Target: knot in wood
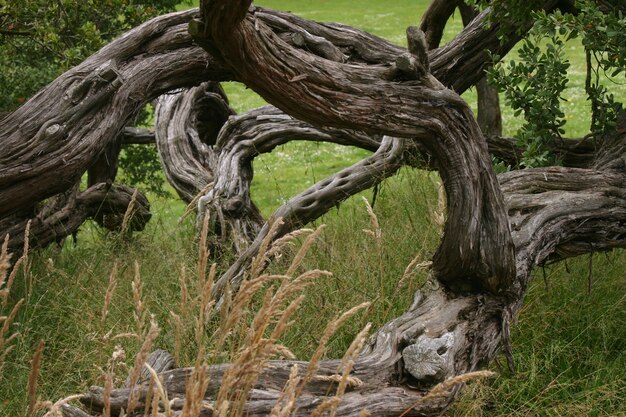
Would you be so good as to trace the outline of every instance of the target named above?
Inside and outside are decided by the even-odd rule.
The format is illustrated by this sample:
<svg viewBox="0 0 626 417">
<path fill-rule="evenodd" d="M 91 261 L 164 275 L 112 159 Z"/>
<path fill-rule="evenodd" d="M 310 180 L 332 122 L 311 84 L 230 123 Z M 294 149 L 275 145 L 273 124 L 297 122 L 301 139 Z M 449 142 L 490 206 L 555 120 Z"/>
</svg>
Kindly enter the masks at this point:
<svg viewBox="0 0 626 417">
<path fill-rule="evenodd" d="M 405 370 L 415 378 L 421 381 L 428 380 L 443 381 L 451 372 L 453 367 L 451 349 L 454 343 L 454 334 L 449 332 L 437 338 L 434 338 L 423 335 L 419 336 L 415 343 L 410 345 L 403 349 L 402 354 Z"/>
<path fill-rule="evenodd" d="M 240 197 L 236 196 L 226 199 L 222 204 L 222 209 L 230 215 L 230 216 L 235 217 L 238 215 L 240 215 L 244 206 L 244 200 Z"/>
<path fill-rule="evenodd" d="M 54 123 L 46 128 L 45 131 L 45 135 L 48 139 L 49 138 L 57 134 L 62 129 L 60 125 L 56 123 Z"/>
</svg>

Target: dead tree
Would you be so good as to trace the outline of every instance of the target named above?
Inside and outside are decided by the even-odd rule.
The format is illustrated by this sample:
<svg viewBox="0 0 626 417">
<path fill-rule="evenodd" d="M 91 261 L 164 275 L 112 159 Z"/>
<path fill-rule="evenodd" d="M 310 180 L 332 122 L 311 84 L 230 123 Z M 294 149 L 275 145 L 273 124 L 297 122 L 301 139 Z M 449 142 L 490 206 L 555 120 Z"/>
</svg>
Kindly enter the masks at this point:
<svg viewBox="0 0 626 417">
<path fill-rule="evenodd" d="M 415 294 L 415 301 L 405 314 L 388 322 L 372 337 L 350 374 L 364 383 L 350 388 L 339 405 L 336 415 L 357 415 L 362 410 L 378 416 L 439 414 L 454 398 L 459 388 L 451 388 L 444 397 L 423 397 L 438 382 L 485 366 L 508 344 L 510 320 L 518 313 L 534 266 L 586 253 L 626 246 L 626 122 L 590 148 L 587 141 L 579 141 L 580 147 L 562 146 L 572 166 L 515 171 L 496 177 L 491 166 L 489 149 L 514 159 L 518 153 L 513 140 L 485 140 L 469 108 L 458 94 L 481 80 L 489 51 L 503 57 L 518 40 L 515 34 L 502 44 L 496 36 L 500 23 L 484 24 L 488 10 L 478 15 L 451 43 L 429 51 L 423 34 L 415 28 L 408 29 L 408 50 L 344 25 L 315 23 L 288 14 L 252 7 L 249 0 L 203 0 L 200 11 L 167 15 L 132 31 L 58 79 L 14 113 L 4 118 L 0 131 L 0 190 L 2 231 L 45 210 L 59 211 L 49 197 L 70 192 L 85 171 L 109 172 L 97 178 L 112 178 L 113 166 L 97 169 L 106 151 L 114 154 L 119 135 L 143 103 L 160 95 L 205 81 L 240 80 L 275 106 L 227 119 L 224 107 L 209 129 L 203 116 L 181 111 L 179 120 L 194 129 L 162 137 L 172 160 L 190 150 L 207 175 L 181 196 L 186 199 L 201 190 L 200 206 L 218 213 L 217 219 L 236 218 L 253 206 L 249 194 L 249 162 L 255 154 L 290 139 L 289 128 L 310 129 L 310 139 L 350 143 L 376 150 L 370 157 L 322 181 L 285 203 L 269 220 L 281 217 L 286 221 L 275 237 L 317 217 L 341 200 L 382 180 L 419 153 L 443 178 L 449 210 L 443 237 L 434 257 L 430 282 Z M 265 369 L 245 403 L 248 415 L 267 415 L 276 402 L 294 364 L 305 370 L 304 362 L 274 361 Z M 295 415 L 308 415 L 333 389 L 338 360 L 322 361 L 316 380 L 305 387 L 293 407 Z M 215 287 L 214 296 L 219 297 L 227 282 L 235 290 L 270 226 L 256 218 L 257 237 Z M 185 103 L 210 102 L 217 106 L 219 91 L 203 88 L 162 99 L 163 127 L 169 132 L 168 121 Z M 163 369 L 161 375 L 173 408 L 181 408 L 191 369 Z M 82 398 L 87 411 L 65 408 L 66 415 L 93 415 L 102 411 L 105 402 L 102 389 L 93 389 Z M 228 364 L 209 367 L 210 383 L 204 397 L 213 399 Z M 127 408 L 130 390 L 127 386 L 111 393 L 111 412 Z M 138 385 L 139 402 L 146 400 L 151 384 Z M 186 142 L 182 148 L 171 147 L 168 141 L 177 136 Z M 558 0 L 543 2 L 546 10 L 559 6 Z M 187 23 L 200 49 L 193 45 L 186 31 Z M 531 25 L 531 21 L 520 23 L 518 34 Z M 96 181 L 90 188 L 114 186 Z"/>
</svg>

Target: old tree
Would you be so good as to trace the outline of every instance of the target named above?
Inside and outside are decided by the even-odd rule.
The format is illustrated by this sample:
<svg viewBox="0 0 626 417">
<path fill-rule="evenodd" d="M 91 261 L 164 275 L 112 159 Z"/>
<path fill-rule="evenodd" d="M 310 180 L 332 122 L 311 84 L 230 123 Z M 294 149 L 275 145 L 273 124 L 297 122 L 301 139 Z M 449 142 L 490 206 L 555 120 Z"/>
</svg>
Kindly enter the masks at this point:
<svg viewBox="0 0 626 417">
<path fill-rule="evenodd" d="M 273 240 L 316 218 L 344 199 L 377 184 L 406 164 L 439 171 L 445 187 L 448 211 L 443 237 L 432 260 L 431 277 L 406 313 L 388 322 L 371 337 L 348 375 L 361 383 L 349 384 L 335 411 L 336 415 L 400 415 L 440 414 L 458 394 L 459 385 L 446 386 L 437 396 L 425 396 L 439 382 L 485 367 L 499 351 L 508 351 L 509 324 L 519 310 L 534 267 L 577 255 L 626 247 L 626 118 L 621 107 L 597 80 L 598 68 L 624 68 L 623 36 L 616 32 L 599 42 L 584 41 L 589 69 L 587 84 L 594 120 L 591 133 L 583 139 L 561 139 L 559 113 L 522 104 L 532 86 L 530 72 L 523 87 L 510 95 L 532 119 L 550 119 L 527 129 L 520 140 L 484 135 L 472 112 L 458 94 L 483 81 L 485 66 L 506 55 L 538 19 L 557 44 L 561 27 L 572 33 L 595 27 L 588 18 L 623 26 L 623 7 L 608 1 L 585 3 L 551 0 L 523 2 L 501 0 L 481 9 L 457 1 L 434 0 L 419 27 L 407 28 L 407 50 L 347 25 L 312 22 L 290 14 L 253 6 L 250 0 L 202 0 L 200 9 L 160 16 L 130 31 L 64 74 L 2 120 L 0 127 L 0 236 L 8 236 L 12 252 L 20 252 L 28 228 L 32 247 L 61 241 L 90 217 L 111 230 L 121 227 L 124 213 L 132 199 L 135 212 L 130 227 L 139 231 L 150 218 L 148 199 L 132 188 L 114 183 L 122 144 L 156 142 L 167 178 L 183 200 L 196 204 L 200 221 L 209 212 L 215 245 L 231 245 L 240 256 L 213 286 L 213 296 L 218 300 L 226 287 L 236 291 L 276 218 L 284 220 L 268 237 Z M 266 221 L 251 200 L 250 191 L 253 158 L 291 140 L 327 141 L 369 149 L 375 153 L 293 197 Z M 244 409 L 248 415 L 268 415 L 278 402 L 294 415 L 309 415 L 336 389 L 338 360 L 320 361 L 315 377 L 301 386 L 292 402 L 280 394 L 295 363 L 305 373 L 307 362 L 272 361 L 264 368 L 253 389 L 246 393 Z M 127 408 L 130 396 L 141 405 L 155 387 L 147 382 L 108 393 L 95 389 L 83 396 L 84 409 L 65 406 L 62 412 L 69 416 L 99 415 L 105 407 L 114 415 Z M 239 80 L 272 104 L 235 116 L 218 82 Z M 158 368 L 175 412 L 181 413 L 192 370 Z M 127 126 L 150 100 L 156 100 L 154 133 Z M 458 6 L 467 26 L 449 43 L 439 46 L 445 23 Z M 491 156 L 514 167 L 529 166 L 549 154 L 559 165 L 512 170 L 495 176 Z M 228 365 L 206 367 L 210 379 L 204 397 L 212 402 Z M 88 186 L 81 190 L 80 179 L 87 172 Z M 212 415 L 209 405 L 201 413 Z"/>
</svg>

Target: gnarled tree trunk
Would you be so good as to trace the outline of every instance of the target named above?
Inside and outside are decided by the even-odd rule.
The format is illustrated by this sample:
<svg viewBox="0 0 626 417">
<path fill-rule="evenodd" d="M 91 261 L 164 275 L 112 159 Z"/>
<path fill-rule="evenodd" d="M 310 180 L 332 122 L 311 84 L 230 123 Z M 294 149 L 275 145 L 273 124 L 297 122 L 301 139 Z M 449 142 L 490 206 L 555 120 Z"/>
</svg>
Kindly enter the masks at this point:
<svg viewBox="0 0 626 417">
<path fill-rule="evenodd" d="M 126 196 L 130 192 L 107 184 L 115 164 L 101 165 L 103 154 L 114 151 L 120 132 L 145 101 L 171 90 L 209 80 L 238 79 L 275 105 L 226 119 L 230 112 L 216 85 L 199 87 L 161 100 L 156 137 L 165 160 L 197 164 L 191 170 L 168 173 L 186 201 L 202 190 L 199 208 L 217 213 L 221 232 L 229 227 L 247 237 L 259 230 L 253 242 L 213 289 L 218 298 L 228 283 L 235 290 L 270 227 L 257 218 L 250 228 L 236 221 L 256 217 L 249 194 L 252 157 L 300 134 L 311 140 L 328 140 L 376 149 L 373 155 L 302 192 L 276 211 L 269 222 L 282 218 L 284 223 L 274 238 L 315 218 L 338 202 L 392 174 L 416 152 L 424 152 L 443 177 L 449 211 L 442 240 L 433 260 L 432 275 L 407 312 L 384 325 L 372 337 L 350 373 L 364 384 L 350 386 L 335 415 L 357 415 L 364 409 L 372 415 L 437 415 L 451 403 L 459 389 L 455 386 L 438 398 L 425 395 L 436 383 L 484 367 L 508 341 L 510 320 L 517 315 L 534 266 L 588 252 L 626 246 L 626 169 L 623 161 L 626 138 L 623 125 L 614 136 L 597 140 L 604 145 L 594 152 L 564 146 L 577 167 L 555 167 L 513 172 L 496 177 L 491 167 L 488 145 L 466 103 L 457 94 L 482 79 L 481 69 L 488 61 L 486 49 L 503 57 L 517 40 L 513 35 L 503 45 L 496 36 L 500 23 L 485 27 L 486 11 L 476 17 L 451 43 L 428 52 L 424 34 L 412 27 L 408 32 L 409 51 L 352 28 L 335 24 L 318 24 L 283 13 L 252 7 L 249 0 L 203 0 L 200 17 L 194 12 L 169 15 L 131 32 L 57 80 L 15 113 L 3 119 L 0 175 L 1 231 L 44 212 L 35 205 L 49 196 L 74 191 L 53 204 L 54 212 L 85 211 L 104 198 L 98 191 L 109 188 Z M 264 370 L 245 403 L 247 415 L 267 415 L 275 404 L 294 364 L 305 370 L 306 362 L 272 361 Z M 317 379 L 306 385 L 290 409 L 294 415 L 309 415 L 336 385 L 338 360 L 320 362 Z M 161 372 L 173 409 L 181 411 L 191 370 L 186 368 Z M 146 381 L 135 387 L 124 387 L 110 394 L 112 413 L 127 409 L 131 389 L 139 393 L 140 408 L 153 386 Z M 210 382 L 204 398 L 212 402 L 229 364 L 207 367 Z M 82 399 L 90 414 L 102 412 L 105 402 L 103 389 L 93 389 Z M 82 174 L 92 167 L 94 184 L 81 194 L 73 188 Z M 500 138 L 489 144 L 512 158 L 517 155 L 513 142 Z M 194 16 L 189 28 L 194 38 L 208 53 L 192 45 L 184 23 Z M 212 109 L 215 115 L 208 126 L 202 112 Z M 83 411 L 65 407 L 66 415 L 86 415 Z M 558 1 L 545 1 L 545 8 L 555 7 Z M 8 198 L 23 190 L 29 191 L 17 198 Z M 65 93 L 66 100 L 49 100 Z"/>
</svg>

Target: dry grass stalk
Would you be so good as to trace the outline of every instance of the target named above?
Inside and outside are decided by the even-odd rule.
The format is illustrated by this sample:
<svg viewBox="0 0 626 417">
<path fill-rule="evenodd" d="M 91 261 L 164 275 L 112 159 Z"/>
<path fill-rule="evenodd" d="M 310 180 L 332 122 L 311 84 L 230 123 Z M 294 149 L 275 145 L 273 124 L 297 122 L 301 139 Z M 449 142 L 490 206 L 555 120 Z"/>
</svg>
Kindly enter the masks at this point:
<svg viewBox="0 0 626 417">
<path fill-rule="evenodd" d="M 320 417 L 329 412 L 330 412 L 337 407 L 341 400 L 341 399 L 335 396 L 328 399 L 324 401 L 312 411 L 310 417 Z"/>
<path fill-rule="evenodd" d="M 22 260 L 24 281 L 25 285 L 27 289 L 27 298 L 30 297 L 31 292 L 33 288 L 33 277 L 30 273 L 29 251 L 30 249 L 29 244 L 30 232 L 31 224 L 32 220 L 29 220 L 26 225 L 24 235 L 24 240 Z"/>
<path fill-rule="evenodd" d="M 476 371 L 463 374 L 450 378 L 443 382 L 438 384 L 422 398 L 423 401 L 427 401 L 434 398 L 443 397 L 448 397 L 450 389 L 451 389 L 457 385 L 466 383 L 472 380 L 492 377 L 496 375 L 496 372 L 486 371 Z"/>
<path fill-rule="evenodd" d="M 8 297 L 10 290 L 17 275 L 19 268 L 22 264 L 24 261 L 24 257 L 20 257 L 16 262 L 13 267 L 6 282 L 5 288 L 6 292 L 6 296 L 7 298 L 3 298 L 3 306 L 4 308 L 8 304 Z"/>
<path fill-rule="evenodd" d="M 302 262 L 306 254 L 322 231 L 325 225 L 320 225 L 313 233 L 309 235 L 303 244 L 294 258 L 291 264 L 286 273 L 289 276 L 293 276 Z"/>
<path fill-rule="evenodd" d="M 138 397 L 138 392 L 135 388 L 141 374 L 141 371 L 148 357 L 155 339 L 160 331 L 155 321 L 151 318 L 150 328 L 146 336 L 140 349 L 135 358 L 134 365 L 129 375 L 129 386 L 131 390 L 129 397 L 128 408 L 127 412 L 130 414 L 134 411 Z"/>
<path fill-rule="evenodd" d="M 53 404 L 46 405 L 48 409 L 47 413 L 42 417 L 64 417 L 64 414 L 62 412 L 62 407 L 72 401 L 79 400 L 83 397 L 82 393 L 77 395 L 73 395 L 62 399 L 58 401 Z"/>
<path fill-rule="evenodd" d="M 111 340 L 116 340 L 126 338 L 133 338 L 138 340 L 142 339 L 140 335 L 134 332 L 124 332 L 126 333 L 121 333 L 111 337 Z M 110 335 L 111 332 L 110 332 L 102 338 L 105 340 L 108 338 L 105 336 Z"/>
<path fill-rule="evenodd" d="M 316 381 L 333 382 L 337 383 L 341 382 L 344 377 L 338 374 L 332 375 L 315 375 L 312 379 Z M 362 386 L 364 384 L 363 381 L 358 378 L 354 377 L 348 376 L 347 381 L 347 387 L 353 388 Z"/>
<path fill-rule="evenodd" d="M 343 398 L 346 389 L 349 385 L 349 381 L 351 380 L 350 374 L 359 355 L 364 345 L 372 325 L 369 322 L 355 338 L 344 355 L 338 368 L 338 372 L 342 372 L 342 378 L 338 386 L 337 391 L 335 396 L 340 399 Z M 331 417 L 335 416 L 338 403 L 336 403 L 331 412 Z"/>
<path fill-rule="evenodd" d="M 298 387 L 300 384 L 301 379 L 299 376 L 299 369 L 298 365 L 294 365 L 291 369 L 289 378 L 282 391 L 280 396 L 275 405 L 270 412 L 269 417 L 286 417 L 290 416 L 295 406 L 296 401 L 298 397 Z"/>
<path fill-rule="evenodd" d="M 371 303 L 365 302 L 343 313 L 340 317 L 328 324 L 321 338 L 317 348 L 310 360 L 306 373 L 299 388 L 299 393 L 301 393 L 305 386 L 315 375 L 319 366 L 319 362 L 326 351 L 329 340 L 344 323 L 362 309 L 369 307 Z"/>
<path fill-rule="evenodd" d="M 230 282 L 227 282 L 222 296 L 222 303 L 219 309 L 219 321 L 220 325 L 218 329 L 220 333 L 221 337 L 225 338 L 229 336 L 229 334 L 225 333 L 226 325 L 229 319 L 229 313 L 231 310 L 233 302 L 233 296 L 230 284 Z"/>
<path fill-rule="evenodd" d="M 2 299 L 2 306 L 6 307 L 8 296 L 10 291 L 10 287 L 8 284 L 5 288 L 5 280 L 7 276 L 8 271 L 10 267 L 10 262 L 11 254 L 8 253 L 8 245 L 9 237 L 7 234 L 6 236 L 1 249 L 0 250 L 0 299 Z"/>
<path fill-rule="evenodd" d="M 38 345 L 33 356 L 31 367 L 29 374 L 27 391 L 27 395 L 29 404 L 28 413 L 29 416 L 34 416 L 37 411 L 37 384 L 40 370 L 41 366 L 41 361 L 45 342 L 41 340 Z"/>
<path fill-rule="evenodd" d="M 105 295 L 104 302 L 101 314 L 101 323 L 104 324 L 109 312 L 109 308 L 115 289 L 117 285 L 117 262 L 115 262 L 111 271 L 107 288 Z"/>
<path fill-rule="evenodd" d="M 19 310 L 24 303 L 24 299 L 20 299 L 14 306 L 8 316 L 4 316 L 0 317 L 0 323 L 2 326 L 0 329 L 0 376 L 2 376 L 5 360 L 8 354 L 12 351 L 14 347 L 11 343 L 18 337 L 19 333 L 8 334 Z"/>
<path fill-rule="evenodd" d="M 360 411 L 358 417 L 368 417 L 372 414 L 366 409 L 364 409 Z"/>
<path fill-rule="evenodd" d="M 245 317 L 247 305 L 257 291 L 261 289 L 266 283 L 277 280 L 282 283 L 275 291 L 270 288 L 266 291 L 259 308 L 248 331 L 244 334 L 244 339 L 231 366 L 225 372 L 222 380 L 222 384 L 218 393 L 216 403 L 221 405 L 229 404 L 228 416 L 239 416 L 245 413 L 244 407 L 247 396 L 269 359 L 277 353 L 285 352 L 276 341 L 282 336 L 292 323 L 291 318 L 304 299 L 303 294 L 293 298 L 296 294 L 301 294 L 304 288 L 310 284 L 312 279 L 327 274 L 323 271 L 310 271 L 292 280 L 288 276 L 280 275 L 263 275 L 249 280 L 243 283 L 233 302 L 233 308 L 230 310 L 226 329 L 230 330 L 235 323 L 233 317 Z"/>
<path fill-rule="evenodd" d="M 399 417 L 403 417 L 416 407 L 429 401 L 438 398 L 444 398 L 450 396 L 450 390 L 459 384 L 463 384 L 473 380 L 492 377 L 496 375 L 496 373 L 489 371 L 475 371 L 455 376 L 438 384 L 434 387 L 424 396 L 411 405 L 408 409 L 403 412 Z"/>
<path fill-rule="evenodd" d="M 123 348 L 117 345 L 108 362 L 107 368 L 108 368 L 107 372 L 103 371 L 105 383 L 104 387 L 103 398 L 104 406 L 103 413 L 103 417 L 111 417 L 111 395 L 115 381 L 117 364 L 124 364 L 125 352 Z"/>
<path fill-rule="evenodd" d="M 199 247 L 198 273 L 198 277 L 201 283 L 203 283 L 206 276 L 207 267 L 208 263 L 209 251 L 207 247 L 209 224 L 209 217 L 208 212 L 204 217 L 200 236 Z"/>
<path fill-rule="evenodd" d="M 419 262 L 422 258 L 422 254 L 420 251 L 411 261 L 406 268 L 401 278 L 396 286 L 392 299 L 395 299 L 401 289 L 403 289 L 407 282 L 414 274 L 418 269 L 427 270 L 432 267 L 432 261 L 427 261 Z"/>
<path fill-rule="evenodd" d="M 194 417 L 198 416 L 203 408 L 208 408 L 213 411 L 204 401 L 204 396 L 208 387 L 209 382 L 207 372 L 207 366 L 197 361 L 190 378 L 186 385 L 185 398 L 185 402 L 180 417 Z"/>
<path fill-rule="evenodd" d="M 180 277 L 181 285 L 181 307 L 180 309 L 182 320 L 186 322 L 187 316 L 187 312 L 189 299 L 189 295 L 188 291 L 186 273 L 186 269 L 183 264 L 181 267 L 181 279 Z"/>
<path fill-rule="evenodd" d="M 262 241 L 257 256 L 255 256 L 251 263 L 250 274 L 251 278 L 255 278 L 259 276 L 264 269 L 266 265 L 269 258 L 269 250 L 274 239 L 280 228 L 284 223 L 283 218 L 278 218 L 273 221 L 270 226 L 270 229 L 267 234 Z"/>
<path fill-rule="evenodd" d="M 144 400 L 144 407 L 143 416 L 147 416 L 151 414 L 151 410 L 156 406 L 158 410 L 158 404 L 159 398 L 158 394 L 153 396 L 154 392 L 154 379 L 150 378 L 146 392 L 146 396 Z M 155 406 L 154 400 L 158 401 Z M 158 417 L 158 412 L 157 415 Z"/>
<path fill-rule="evenodd" d="M 267 257 L 271 259 L 281 253 L 287 245 L 292 245 L 294 240 L 302 236 L 313 232 L 313 229 L 303 228 L 289 233 L 284 236 L 280 238 L 275 240 L 270 249 L 268 250 Z"/>
<path fill-rule="evenodd" d="M 154 397 L 152 409 L 152 415 L 158 415 L 159 407 L 159 399 L 161 399 L 164 405 L 165 411 L 165 416 L 170 417 L 173 415 L 170 406 L 170 402 L 168 398 L 167 393 L 164 388 L 161 379 L 156 372 L 150 365 L 146 363 L 145 366 L 151 374 L 152 381 L 156 387 L 156 391 L 157 395 Z"/>
<path fill-rule="evenodd" d="M 134 277 L 132 283 L 133 303 L 134 307 L 134 311 L 133 313 L 136 325 L 137 334 L 143 334 L 144 326 L 146 319 L 146 315 L 145 306 L 142 300 L 143 292 L 143 284 L 141 280 L 139 264 L 136 260 L 134 263 Z"/>
<path fill-rule="evenodd" d="M 129 229 L 130 223 L 134 214 L 134 210 L 136 203 L 138 193 L 139 189 L 135 189 L 131 197 L 131 199 L 123 217 L 122 223 L 120 231 L 122 234 L 126 234 Z"/>
<path fill-rule="evenodd" d="M 291 360 L 295 360 L 296 358 L 295 354 L 288 348 L 286 346 L 278 344 L 274 344 L 272 348 L 272 355 Z"/>
<path fill-rule="evenodd" d="M 360 382 L 357 378 L 350 377 L 354 364 L 364 345 L 368 334 L 371 328 L 371 323 L 368 323 L 354 339 L 344 355 L 338 368 L 338 372 L 342 374 L 334 397 L 328 399 L 313 410 L 311 417 L 319 417 L 328 412 L 331 417 L 336 415 L 337 408 L 341 401 L 349 384 L 354 384 Z"/>
<path fill-rule="evenodd" d="M 200 289 L 201 299 L 200 307 L 201 317 L 205 324 L 210 319 L 211 315 L 211 311 L 215 304 L 212 294 L 213 287 L 217 273 L 217 266 L 214 262 L 211 266 L 208 276 L 203 279 L 202 286 Z"/>
<path fill-rule="evenodd" d="M 174 334 L 175 339 L 174 342 L 174 356 L 176 363 L 180 363 L 181 347 L 181 337 L 182 327 L 181 317 L 170 310 L 170 314 L 173 320 Z"/>
<path fill-rule="evenodd" d="M 229 416 L 230 407 L 231 405 L 229 401 L 224 401 L 220 404 L 216 414 L 217 414 L 218 417 L 225 417 Z"/>
<path fill-rule="evenodd" d="M 370 218 L 370 222 L 373 229 L 362 229 L 365 233 L 372 236 L 376 241 L 379 246 L 382 246 L 382 230 L 379 223 L 378 219 L 371 206 L 368 200 L 364 196 L 362 198 L 366 206 L 367 211 Z"/>
<path fill-rule="evenodd" d="M 332 277 L 332 273 L 322 270 L 311 270 L 305 272 L 291 281 L 287 280 L 283 281 L 276 295 L 275 303 L 279 304 L 285 302 L 294 295 L 301 292 L 305 287 L 311 284 L 313 280 L 322 277 Z"/>
<path fill-rule="evenodd" d="M 219 338 L 217 342 L 215 350 L 219 351 L 226 339 L 231 333 L 236 324 L 240 324 L 244 322 L 243 318 L 247 316 L 247 307 L 255 294 L 267 283 L 277 280 L 281 280 L 286 278 L 285 276 L 275 275 L 262 275 L 262 276 L 247 280 L 242 283 L 240 288 L 235 295 L 234 299 L 230 303 L 230 308 L 226 311 L 221 310 L 221 315 L 224 319 L 220 321 L 219 332 Z"/>
<path fill-rule="evenodd" d="M 111 394 L 113 387 L 113 376 L 109 373 L 105 373 L 105 385 L 103 394 L 104 404 L 103 417 L 111 417 Z"/>
<path fill-rule="evenodd" d="M 204 360 L 204 345 L 203 340 L 205 332 L 205 326 L 207 321 L 211 315 L 211 310 L 215 304 L 211 294 L 217 271 L 216 264 L 213 264 L 207 277 L 206 271 L 208 260 L 208 252 L 206 249 L 206 244 L 208 233 L 208 213 L 205 217 L 201 234 L 199 251 L 198 282 L 198 292 L 199 296 L 198 309 L 198 316 L 196 320 L 195 332 L 196 344 L 198 350 L 192 375 L 186 385 L 185 401 L 182 412 L 181 417 L 195 417 L 204 409 L 208 407 L 213 411 L 212 407 L 208 406 L 204 400 L 204 396 L 209 383 L 207 372 L 207 366 Z M 186 283 L 183 286 L 186 292 Z M 186 297 L 181 299 L 182 304 Z M 175 318 L 181 319 L 172 313 Z"/>
<path fill-rule="evenodd" d="M 210 182 L 197 194 L 194 197 L 191 201 L 187 206 L 184 213 L 179 220 L 178 219 L 179 224 L 195 210 L 199 201 L 213 186 L 215 182 Z"/>
</svg>

